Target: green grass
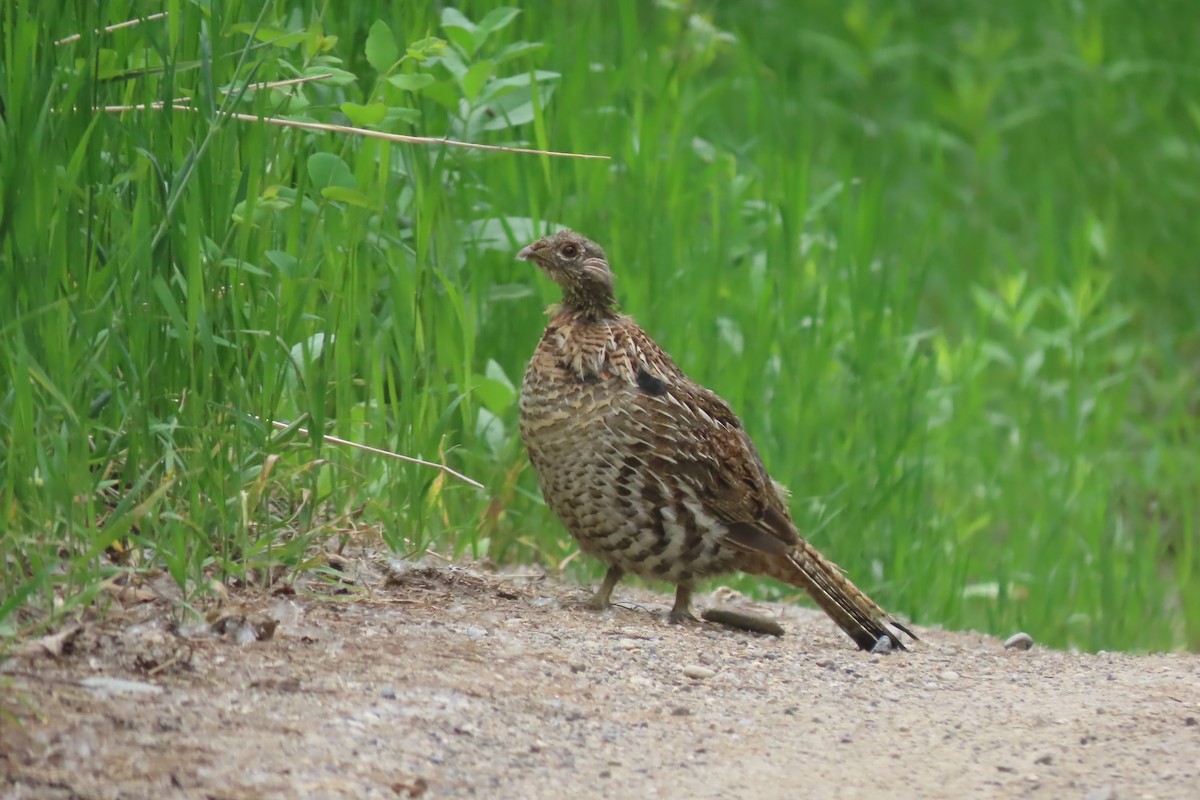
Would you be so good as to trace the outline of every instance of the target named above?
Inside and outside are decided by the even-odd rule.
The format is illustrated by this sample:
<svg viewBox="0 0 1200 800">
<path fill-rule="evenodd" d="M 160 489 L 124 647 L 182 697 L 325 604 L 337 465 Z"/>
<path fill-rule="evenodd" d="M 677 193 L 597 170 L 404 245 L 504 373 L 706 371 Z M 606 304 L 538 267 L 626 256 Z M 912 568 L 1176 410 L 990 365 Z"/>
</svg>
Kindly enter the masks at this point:
<svg viewBox="0 0 1200 800">
<path fill-rule="evenodd" d="M 378 533 L 399 553 L 452 552 L 559 567 L 575 548 L 541 502 L 516 434 L 516 388 L 555 291 L 512 254 L 553 222 L 581 230 L 607 246 L 623 303 L 694 377 L 721 392 L 744 418 L 774 476 L 791 487 L 797 522 L 882 604 L 919 622 L 1008 633 L 1020 627 L 1047 644 L 1095 649 L 1200 649 L 1199 290 L 1194 268 L 1200 167 L 1200 61 L 1179 7 L 1018 2 L 964 11 L 921 3 L 538 3 L 513 16 L 486 2 L 443 12 L 429 2 L 336 4 L 343 10 L 283 0 L 274 4 L 167 2 L 170 18 L 102 35 L 94 29 L 160 9 L 128 3 L 6 4 L 0 16 L 0 633 L 21 632 L 96 599 L 109 576 L 165 569 L 196 599 L 216 580 L 261 584 L 314 566 L 314 545 Z M 352 124 L 400 133 L 609 155 L 609 162 L 486 152 L 281 128 L 228 118 L 228 112 Z M 384 460 L 260 422 L 303 419 L 307 427 L 454 466 L 487 485 L 482 492 L 424 467 Z M 185 97 L 195 111 L 94 111 Z M 253 89 L 250 84 L 331 73 L 296 88 Z M 569 574 L 594 579 L 595 563 L 572 559 Z"/>
</svg>

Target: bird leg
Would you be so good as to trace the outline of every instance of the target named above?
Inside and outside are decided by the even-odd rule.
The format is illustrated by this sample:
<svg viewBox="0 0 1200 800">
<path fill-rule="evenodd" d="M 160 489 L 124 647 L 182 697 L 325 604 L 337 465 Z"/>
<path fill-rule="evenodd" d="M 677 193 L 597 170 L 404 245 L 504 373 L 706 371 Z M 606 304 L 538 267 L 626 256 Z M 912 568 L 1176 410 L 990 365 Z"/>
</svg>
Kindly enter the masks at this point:
<svg viewBox="0 0 1200 800">
<path fill-rule="evenodd" d="M 606 610 L 611 605 L 611 595 L 614 589 L 624 574 L 624 570 L 615 564 L 609 567 L 601 585 L 592 598 L 586 603 L 586 607 L 598 611 Z"/>
<path fill-rule="evenodd" d="M 691 612 L 691 595 L 692 591 L 691 587 L 682 584 L 677 586 L 675 603 L 670 612 L 668 618 L 671 623 L 680 624 L 697 621 Z"/>
</svg>

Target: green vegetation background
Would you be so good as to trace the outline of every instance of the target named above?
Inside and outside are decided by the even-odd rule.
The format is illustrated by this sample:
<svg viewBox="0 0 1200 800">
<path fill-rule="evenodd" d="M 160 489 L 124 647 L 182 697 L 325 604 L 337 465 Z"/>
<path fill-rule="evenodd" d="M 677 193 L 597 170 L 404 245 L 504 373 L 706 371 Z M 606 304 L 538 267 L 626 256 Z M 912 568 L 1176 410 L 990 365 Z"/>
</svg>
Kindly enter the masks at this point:
<svg viewBox="0 0 1200 800">
<path fill-rule="evenodd" d="M 94 600 L 106 579 L 165 568 L 194 599 L 220 580 L 264 585 L 307 569 L 332 575 L 315 545 L 380 534 L 392 549 L 538 563 L 585 580 L 598 575 L 543 506 L 516 435 L 516 391 L 554 289 L 512 254 L 553 224 L 576 228 L 607 246 L 623 303 L 695 378 L 720 391 L 743 417 L 775 476 L 792 488 L 797 522 L 881 604 L 920 623 L 1033 634 L 1040 642 L 1089 648 L 1200 648 L 1199 242 L 1200 67 L 1189 5 L 1114 2 L 638 2 L 622 0 L 529 3 L 519 12 L 491 3 L 169 2 L 78 2 L 4 4 L 0 20 L 0 631 L 11 636 Z M 385 141 L 230 118 L 229 113 L 611 156 L 611 160 L 580 160 Z M 480 491 L 440 473 L 273 430 L 257 419 L 303 420 L 307 427 L 451 465 L 485 484 Z M 160 10 L 170 16 L 106 34 L 95 29 Z M 187 98 L 188 110 L 100 111 Z M 323 80 L 267 89 L 256 84 L 320 74 Z"/>
</svg>

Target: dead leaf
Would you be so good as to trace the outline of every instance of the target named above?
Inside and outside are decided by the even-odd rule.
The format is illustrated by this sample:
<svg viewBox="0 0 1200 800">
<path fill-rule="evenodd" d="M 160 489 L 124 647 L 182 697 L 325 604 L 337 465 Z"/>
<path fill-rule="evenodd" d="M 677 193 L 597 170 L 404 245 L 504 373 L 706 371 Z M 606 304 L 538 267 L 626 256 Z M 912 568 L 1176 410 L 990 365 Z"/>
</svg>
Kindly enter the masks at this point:
<svg viewBox="0 0 1200 800">
<path fill-rule="evenodd" d="M 33 659 L 45 656 L 53 658 L 60 658 L 65 652 L 69 654 L 74 640 L 83 630 L 83 625 L 75 625 L 55 633 L 25 643 L 14 653 L 14 657 Z"/>
<path fill-rule="evenodd" d="M 120 583 L 124 578 L 113 577 L 105 582 L 100 586 L 124 607 L 150 602 L 156 599 L 157 594 L 129 583 Z"/>
</svg>

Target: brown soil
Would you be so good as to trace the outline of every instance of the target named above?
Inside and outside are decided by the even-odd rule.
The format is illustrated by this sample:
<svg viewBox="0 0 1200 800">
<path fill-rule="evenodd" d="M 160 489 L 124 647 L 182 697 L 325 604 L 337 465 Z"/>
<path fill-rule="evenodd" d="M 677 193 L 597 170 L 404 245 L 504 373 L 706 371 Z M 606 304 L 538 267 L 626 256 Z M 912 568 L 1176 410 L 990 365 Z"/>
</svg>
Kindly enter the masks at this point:
<svg viewBox="0 0 1200 800">
<path fill-rule="evenodd" d="M 497 575 L 470 568 L 421 566 L 388 575 L 366 567 L 353 579 L 354 593 L 336 600 L 310 594 L 235 597 L 221 608 L 219 625 L 173 625 L 178 604 L 163 600 L 139 604 L 84 625 L 73 637 L 47 641 L 0 665 L 0 798 L 494 797 L 499 798 L 626 797 L 769 798 L 943 797 L 1164 798 L 1200 797 L 1200 657 L 1181 654 L 1144 656 L 1008 650 L 989 636 L 919 628 L 913 651 L 882 656 L 860 653 L 824 616 L 806 609 L 731 601 L 778 618 L 788 630 L 782 638 L 728 630 L 708 623 L 679 627 L 664 623 L 669 597 L 622 586 L 620 598 L 634 601 L 603 615 L 577 608 L 586 590 L 527 575 Z"/>
</svg>

